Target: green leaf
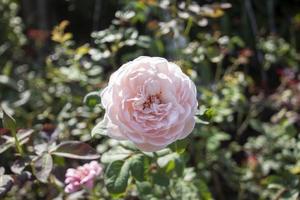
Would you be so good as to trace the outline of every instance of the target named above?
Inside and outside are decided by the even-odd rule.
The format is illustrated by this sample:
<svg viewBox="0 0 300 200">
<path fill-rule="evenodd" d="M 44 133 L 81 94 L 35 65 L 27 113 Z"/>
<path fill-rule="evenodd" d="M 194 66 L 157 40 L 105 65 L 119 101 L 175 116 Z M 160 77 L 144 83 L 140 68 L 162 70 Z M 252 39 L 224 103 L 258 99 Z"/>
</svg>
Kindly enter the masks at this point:
<svg viewBox="0 0 300 200">
<path fill-rule="evenodd" d="M 211 194 L 207 185 L 204 181 L 200 179 L 199 182 L 199 191 L 201 196 L 203 200 L 211 200 L 213 199 Z"/>
<path fill-rule="evenodd" d="M 158 185 L 166 187 L 168 186 L 170 181 L 167 175 L 161 172 L 156 172 L 158 173 L 153 174 L 153 182 Z"/>
<path fill-rule="evenodd" d="M 1 141 L 0 148 L 0 154 L 4 152 L 9 149 L 9 148 L 13 146 L 14 143 L 12 142 L 14 141 L 12 137 L 8 137 L 4 138 L 6 140 L 2 142 Z M 2 141 L 2 138 L 1 139 Z"/>
<path fill-rule="evenodd" d="M 212 47 L 208 47 L 206 50 L 206 54 L 209 60 L 213 63 L 218 63 L 222 61 L 223 57 L 223 56 L 220 51 L 221 50 Z"/>
<path fill-rule="evenodd" d="M 196 123 L 202 124 L 206 125 L 210 123 L 208 122 L 216 115 L 216 111 L 212 108 L 200 108 L 200 110 L 197 110 L 195 119 L 196 121 Z"/>
<path fill-rule="evenodd" d="M 143 181 L 144 179 L 144 156 L 139 154 L 140 155 L 135 155 L 130 158 L 129 160 L 130 164 L 130 168 L 131 174 L 135 179 L 139 181 Z"/>
<path fill-rule="evenodd" d="M 8 175 L 0 174 L 0 198 L 4 197 L 6 193 L 10 190 L 13 185 L 13 179 L 12 177 Z"/>
<path fill-rule="evenodd" d="M 20 92 L 19 99 L 13 103 L 14 108 L 15 107 L 19 107 L 25 104 L 30 100 L 31 94 L 30 90 L 27 90 L 25 91 L 21 93 Z"/>
<path fill-rule="evenodd" d="M 122 141 L 121 140 L 120 145 L 126 149 L 133 151 L 137 151 L 138 150 L 136 146 L 130 141 Z"/>
<path fill-rule="evenodd" d="M 290 190 L 283 192 L 281 197 L 283 197 L 280 199 L 285 200 L 299 200 L 299 193 L 298 189 L 290 189 Z M 278 192 L 280 192 L 279 190 Z"/>
<path fill-rule="evenodd" d="M 91 92 L 87 94 L 84 98 L 83 102 L 88 106 L 90 107 L 94 107 L 102 102 L 101 101 L 101 100 L 99 92 L 95 91 L 93 92 Z"/>
<path fill-rule="evenodd" d="M 8 129 L 12 132 L 16 132 L 16 122 L 14 118 L 7 113 L 6 113 L 4 109 L 2 109 L 3 113 L 3 124 L 4 128 Z"/>
<path fill-rule="evenodd" d="M 54 150 L 51 151 L 51 154 L 54 155 L 70 158 L 77 159 L 84 159 L 88 160 L 91 159 L 96 159 L 100 158 L 100 156 L 97 152 L 97 151 L 87 144 L 79 141 L 67 141 L 65 142 L 64 142 L 55 147 Z"/>
<path fill-rule="evenodd" d="M 91 134 L 93 138 L 95 135 L 102 135 L 107 136 L 106 121 L 104 118 L 103 120 L 98 123 L 98 124 L 92 129 Z"/>
<path fill-rule="evenodd" d="M 21 144 L 23 140 L 25 140 L 29 139 L 29 138 L 34 132 L 34 130 L 32 129 L 20 129 L 19 131 L 18 129 L 17 136 L 17 137 L 20 142 Z"/>
<path fill-rule="evenodd" d="M 11 171 L 16 174 L 21 174 L 21 173 L 25 168 L 27 166 L 30 164 L 30 159 L 27 157 L 22 157 L 18 159 L 13 163 L 13 165 L 11 167 Z"/>
<path fill-rule="evenodd" d="M 101 162 L 104 163 L 111 163 L 118 160 L 124 160 L 128 158 L 132 153 L 132 151 L 130 151 L 121 147 L 117 147 L 112 149 L 107 152 L 104 153 L 101 157 Z"/>
<path fill-rule="evenodd" d="M 4 135 L 4 136 L 1 137 L 0 144 L 0 154 L 4 152 L 15 145 L 16 140 L 12 137 Z M 20 129 L 16 135 L 16 136 L 20 144 L 21 145 L 22 145 L 28 142 L 30 138 L 30 137 L 34 131 L 31 129 L 22 129 L 21 131 Z"/>
<path fill-rule="evenodd" d="M 125 192 L 127 187 L 129 177 L 130 163 L 128 160 L 124 161 L 126 162 L 119 160 L 112 162 L 108 167 L 105 174 L 105 183 L 108 191 L 113 194 L 119 194 Z"/>
<path fill-rule="evenodd" d="M 171 160 L 175 160 L 175 158 L 179 155 L 176 153 L 172 153 L 167 155 L 166 155 L 158 158 L 157 161 L 158 164 L 160 168 L 163 168 L 167 166 L 169 162 L 173 161 Z"/>
<path fill-rule="evenodd" d="M 230 135 L 224 132 L 215 132 L 212 136 L 208 138 L 207 142 L 206 146 L 207 144 L 207 149 L 211 151 L 215 151 L 216 150 L 220 147 L 221 143 L 222 142 L 230 139 Z"/>
<path fill-rule="evenodd" d="M 8 114 L 6 113 L 4 109 L 2 109 L 3 111 L 3 124 L 4 128 L 6 128 L 10 130 L 15 140 L 15 145 L 18 152 L 19 153 L 22 155 L 23 155 L 23 151 L 20 143 L 16 134 L 16 123 L 15 119 Z"/>
<path fill-rule="evenodd" d="M 199 118 L 200 117 L 195 116 L 195 122 L 198 124 L 208 125 L 209 123 L 209 122 Z"/>
<path fill-rule="evenodd" d="M 147 195 L 152 193 L 152 187 L 151 183 L 147 182 L 141 182 L 137 181 L 136 183 L 137 189 L 140 195 L 140 196 Z"/>
<path fill-rule="evenodd" d="M 182 176 L 184 168 L 184 163 L 178 153 L 174 153 L 158 158 L 157 162 L 159 166 L 159 167 L 164 168 L 167 173 L 169 173 L 175 170 L 178 176 Z"/>
<path fill-rule="evenodd" d="M 177 157 L 176 159 L 175 157 L 175 170 L 177 174 L 179 177 L 183 175 L 184 167 L 185 167 L 184 162 L 181 157 Z"/>
<path fill-rule="evenodd" d="M 212 108 L 207 109 L 204 113 L 204 115 L 205 119 L 210 120 L 216 115 L 216 111 Z"/>
<path fill-rule="evenodd" d="M 155 152 L 156 156 L 160 157 L 165 156 L 172 153 L 172 151 L 168 148 L 166 148 Z"/>
<path fill-rule="evenodd" d="M 18 91 L 18 86 L 16 82 L 17 81 L 15 81 L 9 77 L 4 75 L 0 75 L 0 84 L 8 86 L 17 91 Z"/>
<path fill-rule="evenodd" d="M 188 139 L 186 138 L 187 139 L 179 140 L 175 141 L 174 143 L 170 145 L 170 147 L 172 150 L 173 151 L 179 153 L 177 154 L 181 154 L 184 153 L 187 147 L 188 143 Z"/>
<path fill-rule="evenodd" d="M 176 167 L 175 160 L 170 160 L 172 161 L 169 161 L 165 168 L 166 172 L 167 173 L 168 173 L 172 172 L 175 168 Z"/>
<path fill-rule="evenodd" d="M 44 183 L 46 183 L 49 176 L 52 170 L 53 165 L 53 161 L 51 156 L 49 153 L 45 153 L 43 154 L 37 158 L 38 159 L 34 161 L 33 164 L 34 169 L 33 170 L 34 174 L 38 180 Z"/>
<path fill-rule="evenodd" d="M 251 127 L 252 128 L 258 132 L 263 133 L 265 133 L 263 126 L 263 123 L 258 120 L 252 119 L 251 119 L 249 123 Z"/>
</svg>

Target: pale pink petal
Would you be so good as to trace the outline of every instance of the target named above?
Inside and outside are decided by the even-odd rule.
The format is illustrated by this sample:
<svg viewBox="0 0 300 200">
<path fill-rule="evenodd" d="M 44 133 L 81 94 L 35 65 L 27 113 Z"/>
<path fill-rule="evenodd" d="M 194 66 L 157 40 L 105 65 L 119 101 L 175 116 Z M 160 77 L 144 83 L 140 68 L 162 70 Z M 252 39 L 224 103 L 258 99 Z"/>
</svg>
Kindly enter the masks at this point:
<svg viewBox="0 0 300 200">
<path fill-rule="evenodd" d="M 84 166 L 80 166 L 75 169 L 71 168 L 67 170 L 66 175 L 65 184 L 66 182 L 65 192 L 67 193 L 71 193 L 79 190 L 84 187 L 83 186 L 91 189 L 93 187 L 95 178 L 102 172 L 102 167 L 98 162 L 94 161 L 90 162 L 83 165 Z"/>
<path fill-rule="evenodd" d="M 181 135 L 179 135 L 178 139 L 183 139 L 189 135 L 193 130 L 195 125 L 195 121 L 194 117 L 192 117 L 187 120 L 186 121 L 184 128 Z"/>
<path fill-rule="evenodd" d="M 156 146 L 146 143 L 142 144 L 136 144 L 137 147 L 143 151 L 147 152 L 151 152 L 160 150 L 164 148 L 166 146 Z"/>
<path fill-rule="evenodd" d="M 172 143 L 178 139 L 182 139 L 191 133 L 195 125 L 194 117 L 198 103 L 196 97 L 197 96 L 195 84 L 182 71 L 178 65 L 170 62 L 163 58 L 142 56 L 121 66 L 116 72 L 111 75 L 108 86 L 101 92 L 102 104 L 106 111 L 108 134 L 110 137 L 121 140 L 126 139 L 130 140 L 137 145 L 137 147 L 144 151 L 155 151 L 163 148 Z"/>
</svg>

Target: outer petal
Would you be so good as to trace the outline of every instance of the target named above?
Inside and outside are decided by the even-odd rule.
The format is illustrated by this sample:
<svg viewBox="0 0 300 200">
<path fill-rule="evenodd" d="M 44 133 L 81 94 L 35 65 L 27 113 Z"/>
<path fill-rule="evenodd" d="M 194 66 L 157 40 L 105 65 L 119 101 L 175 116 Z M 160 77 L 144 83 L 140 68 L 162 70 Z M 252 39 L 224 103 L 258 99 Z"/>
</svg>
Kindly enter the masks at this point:
<svg viewBox="0 0 300 200">
<path fill-rule="evenodd" d="M 134 144 L 141 150 L 147 152 L 152 152 L 160 150 L 166 147 L 166 145 L 160 146 L 158 146 L 152 145 L 148 143 L 145 143 L 141 144 Z"/>
<path fill-rule="evenodd" d="M 122 134 L 122 132 L 121 132 L 119 127 L 113 124 L 109 124 L 107 130 L 107 135 L 115 139 L 120 140 L 124 140 L 128 139 L 127 137 Z"/>
<path fill-rule="evenodd" d="M 195 126 L 195 121 L 194 116 L 192 116 L 188 119 L 187 119 L 183 130 L 181 135 L 178 135 L 180 136 L 176 139 L 183 139 L 189 135 L 193 130 Z"/>
</svg>

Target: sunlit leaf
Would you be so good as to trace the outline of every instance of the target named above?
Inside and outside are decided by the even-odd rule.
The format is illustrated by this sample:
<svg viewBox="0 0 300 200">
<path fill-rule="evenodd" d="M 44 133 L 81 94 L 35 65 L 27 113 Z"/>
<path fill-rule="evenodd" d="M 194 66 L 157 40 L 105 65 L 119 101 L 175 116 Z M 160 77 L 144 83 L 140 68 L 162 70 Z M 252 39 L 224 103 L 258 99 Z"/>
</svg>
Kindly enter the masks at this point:
<svg viewBox="0 0 300 200">
<path fill-rule="evenodd" d="M 126 149 L 130 150 L 131 151 L 137 151 L 138 149 L 137 148 L 132 142 L 128 141 L 122 141 L 121 140 L 120 145 Z"/>
<path fill-rule="evenodd" d="M 53 165 L 53 161 L 51 155 L 48 153 L 44 153 L 36 159 L 33 163 L 33 170 L 34 174 L 38 180 L 44 183 L 46 183 L 49 176 L 52 170 Z"/>
<path fill-rule="evenodd" d="M 110 163 L 119 160 L 124 160 L 129 157 L 132 153 L 132 151 L 127 150 L 121 147 L 116 147 L 104 153 L 101 157 L 101 162 L 104 163 Z"/>
<path fill-rule="evenodd" d="M 0 75 L 0 84 L 8 86 L 16 90 L 17 92 L 18 88 L 17 83 L 9 77 L 4 75 Z"/>
<path fill-rule="evenodd" d="M 93 129 L 92 128 L 91 134 L 93 138 L 95 135 L 102 135 L 106 136 L 107 134 L 107 130 L 106 125 L 107 127 L 107 123 L 106 119 L 101 120 Z"/>
<path fill-rule="evenodd" d="M 88 45 L 84 45 L 80 46 L 80 47 L 76 49 L 76 54 L 83 55 L 87 54 L 89 52 L 90 48 L 89 49 Z"/>
<path fill-rule="evenodd" d="M 206 182 L 200 179 L 199 180 L 199 190 L 200 194 L 203 199 L 204 200 L 211 200 L 213 199 L 212 194 L 211 194 L 207 185 Z"/>
<path fill-rule="evenodd" d="M 0 174 L 0 198 L 5 196 L 6 193 L 10 190 L 13 185 L 13 179 L 12 177 L 8 175 Z"/>
</svg>

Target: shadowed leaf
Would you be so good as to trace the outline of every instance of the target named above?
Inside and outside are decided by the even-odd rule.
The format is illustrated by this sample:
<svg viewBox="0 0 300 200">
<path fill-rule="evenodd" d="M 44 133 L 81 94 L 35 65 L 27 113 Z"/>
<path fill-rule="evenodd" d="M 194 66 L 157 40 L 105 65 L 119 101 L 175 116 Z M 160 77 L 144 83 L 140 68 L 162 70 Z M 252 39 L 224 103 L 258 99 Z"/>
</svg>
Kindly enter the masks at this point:
<svg viewBox="0 0 300 200">
<path fill-rule="evenodd" d="M 15 119 L 3 110 L 3 124 L 4 128 L 9 129 L 12 133 L 13 131 L 16 132 L 16 123 Z"/>
<path fill-rule="evenodd" d="M 25 158 L 20 158 L 13 163 L 11 167 L 11 171 L 16 174 L 21 174 L 21 173 L 25 168 L 25 167 L 29 165 L 30 159 L 27 157 L 23 157 Z"/>
<path fill-rule="evenodd" d="M 142 155 L 135 155 L 130 158 L 130 170 L 132 175 L 135 179 L 139 181 L 143 181 L 144 179 L 144 156 Z"/>
<path fill-rule="evenodd" d="M 158 185 L 166 187 L 168 186 L 170 181 L 166 174 L 165 174 L 161 172 L 156 172 L 158 173 L 153 174 L 153 182 Z"/>
<path fill-rule="evenodd" d="M 129 176 L 130 163 L 127 159 L 125 162 L 120 160 L 119 160 L 111 163 L 108 167 L 105 174 L 105 180 L 107 188 L 107 190 L 111 193 L 116 194 L 124 193 L 127 187 Z"/>
</svg>

